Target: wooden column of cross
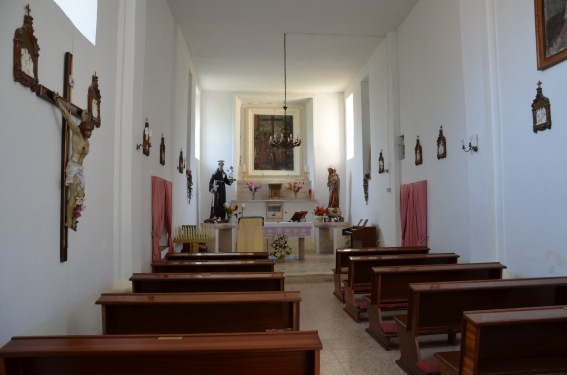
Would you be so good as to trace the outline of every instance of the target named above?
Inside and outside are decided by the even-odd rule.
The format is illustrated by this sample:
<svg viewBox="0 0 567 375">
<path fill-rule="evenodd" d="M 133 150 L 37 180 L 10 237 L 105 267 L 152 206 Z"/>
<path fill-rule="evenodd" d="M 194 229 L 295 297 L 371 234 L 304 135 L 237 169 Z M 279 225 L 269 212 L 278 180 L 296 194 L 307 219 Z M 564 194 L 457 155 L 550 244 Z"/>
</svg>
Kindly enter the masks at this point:
<svg viewBox="0 0 567 375">
<path fill-rule="evenodd" d="M 66 209 L 67 203 L 68 189 L 65 183 L 66 177 L 66 167 L 70 152 L 70 133 L 68 123 L 62 115 L 62 130 L 61 153 L 61 185 L 60 208 L 60 261 L 63 262 L 67 261 L 68 253 L 68 228 L 65 224 L 67 211 Z M 71 79 L 73 71 L 72 67 L 73 59 L 73 55 L 69 52 L 65 53 L 64 69 L 63 92 L 62 98 L 69 104 L 69 108 L 73 116 L 80 118 L 83 110 L 72 103 L 72 84 Z M 55 92 L 40 84 L 37 93 L 38 96 L 56 106 L 58 106 L 55 100 Z"/>
</svg>

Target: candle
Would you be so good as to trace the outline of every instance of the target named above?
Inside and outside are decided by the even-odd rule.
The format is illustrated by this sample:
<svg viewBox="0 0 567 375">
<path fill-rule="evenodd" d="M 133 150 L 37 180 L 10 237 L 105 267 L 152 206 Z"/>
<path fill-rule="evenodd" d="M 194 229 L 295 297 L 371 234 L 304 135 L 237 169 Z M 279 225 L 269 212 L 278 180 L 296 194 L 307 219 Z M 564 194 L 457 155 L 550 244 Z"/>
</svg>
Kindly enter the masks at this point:
<svg viewBox="0 0 567 375">
<path fill-rule="evenodd" d="M 242 204 L 242 208 L 244 211 L 245 207 L 245 203 Z"/>
</svg>

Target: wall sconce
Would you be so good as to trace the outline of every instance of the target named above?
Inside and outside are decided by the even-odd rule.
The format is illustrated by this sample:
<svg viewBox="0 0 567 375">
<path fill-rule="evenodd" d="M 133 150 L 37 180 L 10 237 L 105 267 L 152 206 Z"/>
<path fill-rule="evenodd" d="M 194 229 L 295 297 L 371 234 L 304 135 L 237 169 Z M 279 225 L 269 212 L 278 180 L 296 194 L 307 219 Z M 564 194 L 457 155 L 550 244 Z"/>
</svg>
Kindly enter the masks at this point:
<svg viewBox="0 0 567 375">
<path fill-rule="evenodd" d="M 183 173 L 183 172 L 185 168 L 185 160 L 183 156 L 183 152 L 181 148 L 179 158 L 179 162 L 178 169 L 179 173 Z"/>
<path fill-rule="evenodd" d="M 477 134 L 469 136 L 468 149 L 465 145 L 464 137 L 461 135 L 462 150 L 466 152 L 478 152 L 478 135 Z M 475 140 L 475 145 L 472 144 L 473 140 Z"/>
<path fill-rule="evenodd" d="M 147 118 L 146 119 L 145 126 L 143 132 L 143 137 L 142 144 L 137 144 L 136 146 L 136 150 L 139 150 L 141 147 L 144 155 L 149 156 L 150 154 L 151 141 L 152 133 L 150 129 L 149 128 L 149 124 Z"/>
</svg>

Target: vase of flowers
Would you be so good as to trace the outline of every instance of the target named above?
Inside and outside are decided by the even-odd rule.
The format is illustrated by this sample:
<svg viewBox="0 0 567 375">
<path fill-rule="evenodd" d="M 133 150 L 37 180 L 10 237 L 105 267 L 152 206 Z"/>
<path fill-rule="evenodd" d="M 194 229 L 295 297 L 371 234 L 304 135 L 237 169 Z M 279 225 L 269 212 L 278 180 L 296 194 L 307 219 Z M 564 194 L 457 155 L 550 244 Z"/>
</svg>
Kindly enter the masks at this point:
<svg viewBox="0 0 567 375">
<path fill-rule="evenodd" d="M 303 187 L 303 183 L 301 182 L 288 182 L 289 190 L 293 192 L 294 194 L 294 198 L 297 199 L 297 194 Z"/>
<path fill-rule="evenodd" d="M 238 210 L 238 205 L 230 205 L 229 203 L 225 203 L 224 205 L 224 209 L 227 215 L 227 217 L 226 222 L 229 223 L 231 222 L 232 217 L 236 210 Z"/>
<path fill-rule="evenodd" d="M 252 200 L 255 200 L 255 192 L 263 187 L 263 185 L 259 183 L 255 183 L 249 182 L 247 183 L 247 187 L 248 187 L 250 192 L 252 192 Z"/>
<path fill-rule="evenodd" d="M 316 219 L 318 222 L 322 222 L 325 216 L 326 214 L 327 216 L 327 209 L 321 206 L 316 206 L 314 210 L 313 209 L 313 214 L 314 214 Z"/>
<path fill-rule="evenodd" d="M 287 237 L 283 234 L 278 234 L 273 237 L 271 246 L 272 250 L 270 251 L 270 255 L 275 256 L 276 260 L 282 262 L 285 258 L 286 255 L 290 255 L 292 250 L 287 241 Z"/>
</svg>

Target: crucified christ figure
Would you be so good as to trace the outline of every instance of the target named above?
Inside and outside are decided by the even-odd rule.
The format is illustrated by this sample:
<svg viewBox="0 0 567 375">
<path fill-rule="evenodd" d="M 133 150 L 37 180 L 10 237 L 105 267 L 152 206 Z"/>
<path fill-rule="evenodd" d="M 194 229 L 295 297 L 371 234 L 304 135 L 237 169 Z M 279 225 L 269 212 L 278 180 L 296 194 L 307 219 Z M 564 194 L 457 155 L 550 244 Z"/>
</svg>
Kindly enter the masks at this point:
<svg viewBox="0 0 567 375">
<path fill-rule="evenodd" d="M 83 110 L 81 121 L 79 125 L 76 124 L 66 101 L 55 93 L 54 98 L 71 131 L 71 146 L 72 144 L 71 156 L 67 163 L 65 173 L 65 184 L 68 188 L 69 192 L 67 199 L 65 226 L 77 231 L 77 220 L 81 215 L 85 193 L 85 180 L 83 172 L 83 161 L 89 151 L 89 138 L 91 137 L 94 126 L 90 114 Z"/>
</svg>

